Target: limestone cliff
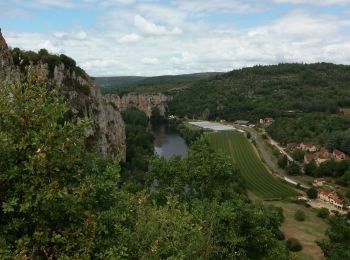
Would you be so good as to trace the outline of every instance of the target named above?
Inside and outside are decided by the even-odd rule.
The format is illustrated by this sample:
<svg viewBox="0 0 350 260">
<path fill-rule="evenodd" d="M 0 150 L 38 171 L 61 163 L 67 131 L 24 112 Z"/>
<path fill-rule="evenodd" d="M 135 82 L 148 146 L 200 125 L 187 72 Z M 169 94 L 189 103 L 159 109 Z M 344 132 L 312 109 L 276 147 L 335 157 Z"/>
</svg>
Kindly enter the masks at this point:
<svg viewBox="0 0 350 260">
<path fill-rule="evenodd" d="M 38 66 L 43 67 L 46 72 L 46 78 L 49 85 L 58 87 L 60 92 L 67 102 L 68 106 L 74 114 L 91 119 L 93 123 L 88 139 L 88 144 L 97 148 L 103 153 L 108 154 L 115 155 L 119 153 L 124 156 L 125 152 L 125 126 L 120 113 L 111 105 L 109 101 L 104 98 L 92 80 L 85 72 L 80 69 L 72 69 L 59 60 L 49 64 L 44 61 L 37 62 L 34 66 Z M 20 61 L 17 65 L 0 31 L 0 78 L 12 81 L 17 81 L 20 77 L 20 72 L 25 74 L 25 69 L 19 67 Z"/>
<path fill-rule="evenodd" d="M 129 93 L 120 97 L 115 95 L 106 95 L 106 98 L 113 104 L 121 110 L 125 110 L 129 107 L 135 107 L 144 112 L 145 112 L 148 117 L 151 117 L 152 109 L 156 107 L 159 109 L 161 115 L 164 115 L 167 109 L 167 101 L 172 98 L 161 93 L 155 93 L 151 94 L 149 93 L 145 94 L 139 93 Z"/>
</svg>

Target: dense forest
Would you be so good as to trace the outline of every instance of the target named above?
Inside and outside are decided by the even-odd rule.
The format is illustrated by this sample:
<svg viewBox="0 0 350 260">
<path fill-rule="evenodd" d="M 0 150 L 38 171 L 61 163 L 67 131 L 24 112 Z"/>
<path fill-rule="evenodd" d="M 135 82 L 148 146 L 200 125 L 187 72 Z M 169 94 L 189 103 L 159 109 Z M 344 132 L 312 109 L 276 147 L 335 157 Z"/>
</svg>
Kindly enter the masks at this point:
<svg viewBox="0 0 350 260">
<path fill-rule="evenodd" d="M 169 105 L 170 113 L 183 117 L 193 117 L 213 120 L 222 119 L 233 121 L 243 119 L 257 122 L 259 118 L 268 117 L 276 118 L 288 114 L 289 110 L 301 111 L 306 113 L 315 112 L 338 113 L 340 107 L 350 107 L 350 66 L 324 63 L 316 64 L 283 64 L 271 66 L 258 66 L 236 70 L 204 80 L 195 81 L 192 86 L 178 93 Z"/>
</svg>

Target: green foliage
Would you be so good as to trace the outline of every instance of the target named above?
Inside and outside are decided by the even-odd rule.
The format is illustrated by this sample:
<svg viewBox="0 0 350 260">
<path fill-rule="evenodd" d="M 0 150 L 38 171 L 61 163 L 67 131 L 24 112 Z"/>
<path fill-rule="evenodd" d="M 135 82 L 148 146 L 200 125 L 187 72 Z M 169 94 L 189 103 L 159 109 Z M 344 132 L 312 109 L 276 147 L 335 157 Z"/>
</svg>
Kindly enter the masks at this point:
<svg viewBox="0 0 350 260">
<path fill-rule="evenodd" d="M 303 211 L 299 209 L 299 210 L 296 211 L 294 216 L 297 221 L 301 221 L 300 222 L 305 220 L 305 215 L 304 211 Z"/>
<path fill-rule="evenodd" d="M 165 122 L 166 122 L 166 119 L 163 114 L 162 116 L 158 107 L 153 107 L 152 110 L 152 112 L 150 120 L 152 124 L 152 126 L 156 126 Z"/>
<path fill-rule="evenodd" d="M 287 246 L 290 251 L 297 252 L 302 250 L 302 247 L 299 241 L 295 238 L 291 238 L 286 241 Z"/>
<path fill-rule="evenodd" d="M 210 198 L 220 200 L 228 199 L 234 192 L 245 193 L 244 184 L 239 172 L 223 154 L 215 152 L 209 145 L 207 139 L 201 138 L 192 144 L 191 148 L 187 157 L 183 159 L 179 157 L 174 157 L 169 160 L 162 158 L 156 157 L 151 161 L 150 170 L 147 175 L 147 182 L 150 187 L 154 197 L 159 201 L 164 201 L 167 194 L 175 193 L 180 195 L 182 199 L 205 198 Z"/>
<path fill-rule="evenodd" d="M 329 210 L 327 208 L 323 208 L 323 207 L 317 210 L 317 216 L 323 219 L 329 218 L 328 217 L 330 214 Z"/>
<path fill-rule="evenodd" d="M 318 242 L 323 251 L 327 259 L 335 260 L 342 259 L 350 259 L 350 246 L 349 248 L 350 240 L 350 225 L 348 217 L 344 216 L 336 215 L 330 219 L 330 229 L 326 233 L 329 239 Z"/>
<path fill-rule="evenodd" d="M 312 161 L 306 164 L 305 163 L 304 169 L 304 173 L 307 175 L 312 176 L 316 176 L 317 172 L 317 165 L 315 161 L 316 160 L 312 160 Z"/>
<path fill-rule="evenodd" d="M 177 129 L 182 137 L 185 139 L 187 144 L 191 144 L 191 143 L 199 138 L 203 133 L 203 132 L 202 128 L 197 128 L 193 127 L 186 123 L 182 122 L 177 127 Z"/>
<path fill-rule="evenodd" d="M 287 167 L 288 163 L 288 159 L 286 155 L 282 155 L 284 156 L 280 156 L 278 160 L 278 165 L 281 169 L 285 169 Z"/>
<path fill-rule="evenodd" d="M 271 116 L 275 118 L 285 115 L 284 111 L 292 109 L 300 109 L 307 113 L 314 112 L 335 113 L 339 112 L 339 106 L 346 106 L 350 104 L 349 95 L 349 91 L 347 83 L 350 78 L 350 71 L 349 66 L 337 65 L 322 63 L 316 64 L 281 64 L 274 66 L 257 66 L 250 68 L 246 68 L 215 76 L 210 79 L 194 82 L 190 88 L 187 88 L 178 94 L 169 105 L 170 113 L 183 117 L 191 117 L 200 118 L 205 110 L 209 110 L 209 119 L 214 120 L 220 118 L 230 121 L 234 121 L 238 119 L 244 119 L 257 122 L 259 118 L 262 118 Z"/>
<path fill-rule="evenodd" d="M 85 259 L 121 244 L 116 239 L 112 244 L 98 241 L 107 241 L 107 233 L 100 232 L 104 222 L 100 221 L 103 216 L 112 210 L 111 205 L 117 205 L 117 193 L 116 184 L 119 178 L 119 167 L 117 163 L 94 154 L 87 153 L 84 145 L 88 122 L 84 120 L 62 121 L 67 110 L 64 104 L 53 91 L 49 91 L 41 79 L 41 71 L 30 71 L 27 82 L 20 84 L 3 84 L 0 89 L 0 158 L 0 183 L 1 223 L 0 227 L 1 247 L 0 253 L 11 257 L 32 258 L 36 259 L 47 258 L 65 258 Z M 108 237 L 116 237 L 114 230 L 110 230 Z"/>
<path fill-rule="evenodd" d="M 299 143 L 308 140 L 313 141 L 316 143 L 327 145 L 331 140 L 337 131 L 347 130 L 350 123 L 350 116 L 340 114 L 332 116 L 326 113 L 308 113 L 291 116 L 286 116 L 274 121 L 266 130 L 273 139 L 283 144 L 292 143 Z M 340 147 L 336 141 L 332 141 L 336 143 L 332 147 Z"/>
<path fill-rule="evenodd" d="M 148 119 L 145 113 L 135 108 L 131 108 L 121 112 L 122 116 L 126 124 L 126 161 L 122 164 L 122 168 L 123 176 L 126 179 L 130 178 L 135 181 L 143 183 L 144 179 L 144 173 L 147 172 L 150 157 L 154 154 L 153 141 L 153 137 L 148 128 Z"/>
<path fill-rule="evenodd" d="M 299 149 L 297 149 L 293 151 L 292 156 L 293 159 L 299 162 L 303 162 L 304 160 L 304 158 L 305 152 Z"/>
<path fill-rule="evenodd" d="M 334 160 L 328 160 L 320 164 L 315 173 L 316 176 L 323 176 L 336 177 L 340 177 L 344 175 L 346 171 L 348 171 L 350 167 L 350 161 L 348 160 L 346 160 L 338 162 Z"/>
<path fill-rule="evenodd" d="M 318 195 L 318 192 L 316 188 L 314 187 L 312 187 L 307 190 L 307 194 L 308 198 L 312 199 L 316 199 Z"/>
<path fill-rule="evenodd" d="M 339 184 L 350 187 L 350 170 L 349 170 L 345 172 L 344 175 L 337 179 L 337 184 Z"/>
<path fill-rule="evenodd" d="M 286 168 L 286 170 L 288 174 L 293 176 L 300 175 L 301 175 L 301 172 L 300 167 L 297 163 L 293 162 L 289 164 Z"/>
</svg>

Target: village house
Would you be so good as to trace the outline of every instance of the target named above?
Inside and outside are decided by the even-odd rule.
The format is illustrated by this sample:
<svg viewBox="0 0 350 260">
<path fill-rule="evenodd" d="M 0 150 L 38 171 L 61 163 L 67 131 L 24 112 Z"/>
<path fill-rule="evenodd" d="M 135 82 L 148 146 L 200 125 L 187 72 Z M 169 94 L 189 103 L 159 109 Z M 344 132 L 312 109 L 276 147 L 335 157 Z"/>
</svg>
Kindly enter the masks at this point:
<svg viewBox="0 0 350 260">
<path fill-rule="evenodd" d="M 313 154 L 309 153 L 307 154 L 305 154 L 304 159 L 304 163 L 307 164 L 311 162 L 311 161 L 315 159 Z"/>
<path fill-rule="evenodd" d="M 267 117 L 263 119 L 260 119 L 260 124 L 262 124 L 266 127 L 272 124 L 274 120 L 272 119 L 274 118 L 268 117 Z"/>
<path fill-rule="evenodd" d="M 341 209 L 342 209 L 344 205 L 342 199 L 341 199 L 334 193 L 321 189 L 319 189 L 318 192 L 318 198 L 324 201 L 326 201 L 338 208 Z"/>
<path fill-rule="evenodd" d="M 316 160 L 318 164 L 320 164 L 331 158 L 331 154 L 326 148 L 322 148 L 319 152 L 318 155 L 317 160 Z"/>
<path fill-rule="evenodd" d="M 325 182 L 326 183 L 325 179 L 321 178 L 317 178 L 319 179 L 315 179 L 313 182 L 313 185 L 316 186 L 324 186 Z"/>
<path fill-rule="evenodd" d="M 237 120 L 233 123 L 236 124 L 244 126 L 248 126 L 249 125 L 249 121 L 243 120 Z"/>
<path fill-rule="evenodd" d="M 346 159 L 346 154 L 342 152 L 339 150 L 335 149 L 333 152 L 333 157 L 338 161 L 340 161 Z"/>
<path fill-rule="evenodd" d="M 317 147 L 311 142 L 304 142 L 299 145 L 300 149 L 303 149 L 301 150 L 311 152 L 315 152 L 317 151 Z"/>
</svg>

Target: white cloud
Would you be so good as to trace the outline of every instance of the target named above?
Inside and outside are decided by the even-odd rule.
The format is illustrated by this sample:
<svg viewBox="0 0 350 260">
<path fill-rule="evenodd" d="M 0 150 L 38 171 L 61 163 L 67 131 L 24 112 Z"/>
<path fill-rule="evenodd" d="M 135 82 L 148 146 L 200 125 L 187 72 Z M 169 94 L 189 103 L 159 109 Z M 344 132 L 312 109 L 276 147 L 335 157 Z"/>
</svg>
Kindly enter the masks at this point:
<svg viewBox="0 0 350 260">
<path fill-rule="evenodd" d="M 272 0 L 276 3 L 283 3 L 300 4 L 306 4 L 323 5 L 336 5 L 341 4 L 339 5 L 346 4 L 350 3 L 350 0 Z"/>
<path fill-rule="evenodd" d="M 157 25 L 147 20 L 143 17 L 140 15 L 135 15 L 134 20 L 135 26 L 139 29 L 142 34 L 150 36 L 173 35 L 177 35 L 182 33 L 182 31 L 180 28 L 176 27 L 171 28 L 167 28 L 164 26 Z"/>
<path fill-rule="evenodd" d="M 133 34 L 129 34 L 125 35 L 118 40 L 119 43 L 133 43 L 139 41 L 141 38 L 141 36 L 137 34 L 131 33 Z"/>
<path fill-rule="evenodd" d="M 156 58 L 152 58 L 146 57 L 142 59 L 142 63 L 148 65 L 155 65 L 159 63 L 158 59 Z"/>
</svg>

